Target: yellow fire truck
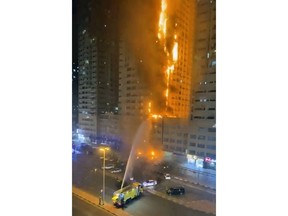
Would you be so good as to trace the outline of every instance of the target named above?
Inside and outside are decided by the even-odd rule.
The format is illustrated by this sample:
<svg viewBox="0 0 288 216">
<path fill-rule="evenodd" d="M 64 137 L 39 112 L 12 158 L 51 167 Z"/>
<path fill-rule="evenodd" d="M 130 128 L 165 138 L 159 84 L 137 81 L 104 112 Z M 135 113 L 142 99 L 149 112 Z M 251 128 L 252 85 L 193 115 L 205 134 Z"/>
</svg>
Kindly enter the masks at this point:
<svg viewBox="0 0 288 216">
<path fill-rule="evenodd" d="M 137 182 L 133 182 L 132 184 L 125 187 L 114 192 L 113 195 L 112 199 L 113 203 L 116 207 L 120 207 L 124 205 L 133 199 L 134 199 L 138 197 L 143 193 L 143 188 L 142 184 Z"/>
</svg>

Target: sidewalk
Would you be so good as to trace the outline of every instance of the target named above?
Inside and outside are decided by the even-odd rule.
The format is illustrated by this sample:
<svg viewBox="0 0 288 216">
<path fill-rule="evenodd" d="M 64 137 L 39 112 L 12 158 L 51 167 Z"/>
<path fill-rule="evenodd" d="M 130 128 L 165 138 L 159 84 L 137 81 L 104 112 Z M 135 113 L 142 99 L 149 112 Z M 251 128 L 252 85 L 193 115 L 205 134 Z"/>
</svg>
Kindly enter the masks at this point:
<svg viewBox="0 0 288 216">
<path fill-rule="evenodd" d="M 163 198 L 169 200 L 173 202 L 184 206 L 188 208 L 193 208 L 191 209 L 197 210 L 208 213 L 212 213 L 212 214 L 216 215 L 216 204 L 206 200 L 199 200 L 191 201 L 193 200 L 186 201 L 180 200 L 174 197 L 170 196 L 167 195 L 161 192 L 157 191 L 153 189 L 146 189 L 148 192 Z"/>
<path fill-rule="evenodd" d="M 179 165 L 181 166 L 181 167 L 188 170 L 193 171 L 200 172 L 198 173 L 210 175 L 212 176 L 216 176 L 216 170 L 209 169 L 199 168 L 201 167 L 196 167 L 196 165 L 192 163 L 187 163 L 188 162 Z"/>
<path fill-rule="evenodd" d="M 216 174 L 216 170 L 202 168 L 200 167 L 196 167 L 196 164 L 192 163 L 188 163 L 186 157 L 182 155 L 172 154 L 174 153 L 169 152 L 165 152 L 165 154 L 163 160 L 171 163 L 176 164 L 180 167 L 184 169 L 190 170 L 192 171 L 196 171 L 202 174 L 213 175 L 215 176 Z"/>
<path fill-rule="evenodd" d="M 108 200 L 105 200 L 105 204 L 103 205 L 99 205 L 99 198 L 77 187 L 73 186 L 72 187 L 72 193 L 82 199 L 99 208 L 101 208 L 106 211 L 114 215 L 121 216 L 131 216 L 133 215 L 129 214 L 122 209 L 121 208 L 117 208 L 111 204 L 106 201 Z"/>
</svg>

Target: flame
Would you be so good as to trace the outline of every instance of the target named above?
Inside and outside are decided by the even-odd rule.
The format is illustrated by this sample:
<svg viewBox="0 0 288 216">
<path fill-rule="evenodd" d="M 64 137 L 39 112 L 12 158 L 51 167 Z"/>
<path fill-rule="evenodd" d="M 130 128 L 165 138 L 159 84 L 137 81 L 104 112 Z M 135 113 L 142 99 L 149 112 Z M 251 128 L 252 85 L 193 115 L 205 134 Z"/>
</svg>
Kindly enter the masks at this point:
<svg viewBox="0 0 288 216">
<path fill-rule="evenodd" d="M 152 114 L 151 117 L 155 119 L 162 118 L 162 116 L 157 114 Z"/>
<path fill-rule="evenodd" d="M 167 13 L 167 9 L 168 5 L 167 4 L 167 0 L 162 0 L 161 3 L 161 10 L 159 18 L 158 29 L 158 36 L 157 34 L 160 43 L 163 47 L 163 50 L 167 57 L 167 65 L 165 70 L 166 84 L 165 96 L 166 98 L 166 108 L 169 104 L 169 90 L 171 75 L 174 71 L 175 65 L 178 59 L 178 49 L 177 34 L 174 33 L 174 42 L 172 50 L 168 50 L 167 45 L 166 47 L 167 19 L 168 21 Z M 177 27 L 177 23 L 174 23 L 175 27 Z"/>
<path fill-rule="evenodd" d="M 166 37 L 167 21 L 166 8 L 167 10 L 167 4 L 166 0 L 162 0 L 161 5 L 161 12 L 160 14 L 158 28 L 159 26 L 158 35 L 159 40 L 167 38 Z"/>
<path fill-rule="evenodd" d="M 173 52 L 173 60 L 175 63 L 178 59 L 178 43 L 176 42 L 174 43 Z"/>
</svg>

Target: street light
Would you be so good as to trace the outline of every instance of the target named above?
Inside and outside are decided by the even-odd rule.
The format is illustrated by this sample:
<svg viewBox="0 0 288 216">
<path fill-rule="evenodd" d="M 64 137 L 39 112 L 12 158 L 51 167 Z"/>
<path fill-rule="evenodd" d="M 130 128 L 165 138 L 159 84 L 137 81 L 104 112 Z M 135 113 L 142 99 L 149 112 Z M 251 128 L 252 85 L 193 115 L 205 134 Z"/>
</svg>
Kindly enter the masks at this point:
<svg viewBox="0 0 288 216">
<path fill-rule="evenodd" d="M 105 192 L 105 153 L 107 150 L 111 150 L 109 148 L 105 147 L 104 148 L 100 148 L 101 151 L 103 151 L 103 185 L 102 198 L 102 202 L 104 206 Z"/>
</svg>

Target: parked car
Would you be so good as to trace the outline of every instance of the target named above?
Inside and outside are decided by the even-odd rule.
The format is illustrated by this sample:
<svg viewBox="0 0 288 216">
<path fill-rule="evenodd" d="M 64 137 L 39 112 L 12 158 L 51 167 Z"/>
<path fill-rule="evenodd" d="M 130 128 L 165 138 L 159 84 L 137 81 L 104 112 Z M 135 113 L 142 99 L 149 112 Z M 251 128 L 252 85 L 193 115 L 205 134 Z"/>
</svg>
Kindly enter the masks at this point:
<svg viewBox="0 0 288 216">
<path fill-rule="evenodd" d="M 185 194 L 185 188 L 183 187 L 170 187 L 172 188 L 168 188 L 166 191 L 167 194 L 170 195 L 181 195 Z"/>
<path fill-rule="evenodd" d="M 114 168 L 116 169 L 112 169 L 111 172 L 112 173 L 117 173 L 122 172 L 122 169 L 118 168 Z"/>
<path fill-rule="evenodd" d="M 112 164 L 108 164 L 110 165 L 106 165 L 105 168 L 105 169 L 109 170 L 107 169 L 112 169 L 116 166 Z M 104 169 L 104 167 L 101 168 Z"/>
<path fill-rule="evenodd" d="M 145 181 L 142 183 L 144 187 L 153 186 L 157 185 L 157 181 L 155 180 L 149 180 Z"/>
<path fill-rule="evenodd" d="M 164 174 L 165 179 L 171 179 L 171 178 L 170 174 L 166 173 L 167 174 Z"/>
</svg>

